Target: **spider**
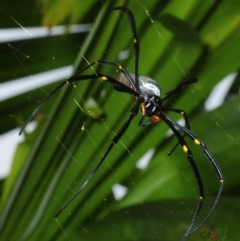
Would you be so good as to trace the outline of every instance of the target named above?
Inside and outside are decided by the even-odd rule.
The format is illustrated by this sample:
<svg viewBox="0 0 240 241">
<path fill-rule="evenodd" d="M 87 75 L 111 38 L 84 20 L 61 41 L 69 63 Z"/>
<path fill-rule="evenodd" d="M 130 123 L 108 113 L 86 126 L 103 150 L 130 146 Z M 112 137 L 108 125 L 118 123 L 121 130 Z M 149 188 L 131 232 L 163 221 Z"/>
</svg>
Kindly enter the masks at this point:
<svg viewBox="0 0 240 241">
<path fill-rule="evenodd" d="M 157 123 L 161 120 L 167 124 L 177 138 L 178 142 L 171 152 L 180 144 L 188 159 L 195 177 L 198 188 L 199 200 L 195 212 L 189 225 L 181 241 L 185 240 L 185 239 L 203 225 L 213 211 L 220 197 L 223 187 L 224 180 L 222 171 L 216 161 L 211 155 L 204 144 L 190 131 L 190 126 L 186 112 L 181 109 L 178 109 L 164 106 L 164 102 L 176 93 L 190 84 L 194 83 L 198 80 L 193 77 L 186 80 L 181 83 L 174 89 L 166 93 L 165 97 L 161 98 L 161 91 L 157 82 L 149 77 L 138 74 L 140 46 L 136 26 L 135 19 L 131 11 L 127 8 L 123 6 L 117 6 L 107 11 L 106 14 L 116 10 L 121 11 L 127 15 L 133 37 L 133 41 L 135 64 L 135 73 L 130 73 L 119 63 L 102 60 L 97 60 L 91 63 L 63 82 L 42 100 L 26 121 L 20 131 L 19 136 L 23 132 L 26 126 L 32 119 L 36 113 L 50 97 L 56 93 L 61 87 L 67 84 L 79 81 L 99 79 L 104 82 L 107 82 L 113 85 L 115 90 L 127 93 L 133 96 L 135 104 L 131 110 L 128 118 L 117 133 L 112 139 L 106 151 L 98 163 L 82 186 L 74 195 L 59 211 L 55 216 L 56 219 L 68 206 L 85 187 L 95 174 L 104 161 L 115 144 L 117 144 L 128 128 L 135 116 L 141 111 L 142 116 L 139 122 L 139 127 L 145 127 L 153 125 Z M 205 154 L 212 165 L 220 182 L 218 193 L 210 210 L 201 222 L 194 229 L 193 227 L 198 217 L 204 202 L 204 188 L 199 170 L 193 158 L 192 153 L 185 140 L 186 136 L 190 138 L 195 144 L 201 147 L 204 154 Z M 80 75 L 86 70 L 94 65 L 103 65 L 114 66 L 120 70 L 120 74 L 115 78 L 100 73 L 96 73 L 88 75 Z M 166 111 L 174 112 L 182 115 L 185 121 L 186 128 L 178 123 L 165 114 Z M 179 134 L 181 130 L 184 134 L 183 135 Z M 144 119 L 148 117 L 148 121 Z"/>
</svg>

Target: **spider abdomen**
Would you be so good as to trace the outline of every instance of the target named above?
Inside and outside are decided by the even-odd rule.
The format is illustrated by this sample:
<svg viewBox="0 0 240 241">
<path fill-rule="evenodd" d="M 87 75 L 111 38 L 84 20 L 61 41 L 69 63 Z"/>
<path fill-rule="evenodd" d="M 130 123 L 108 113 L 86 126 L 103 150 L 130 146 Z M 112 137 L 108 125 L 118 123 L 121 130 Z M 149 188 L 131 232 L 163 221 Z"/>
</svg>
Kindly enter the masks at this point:
<svg viewBox="0 0 240 241">
<path fill-rule="evenodd" d="M 159 98 L 161 94 L 161 90 L 157 82 L 149 77 L 148 76 L 138 75 L 138 80 L 139 78 L 138 84 L 139 82 L 139 88 L 140 92 L 144 95 L 147 95 L 149 98 L 153 96 L 158 96 Z M 134 85 L 136 85 L 135 74 L 133 73 L 128 73 L 129 75 L 129 77 L 124 74 L 125 73 L 121 73 L 117 76 L 117 80 L 127 86 L 133 89 L 135 89 L 134 88 L 131 82 L 133 82 Z M 129 78 L 130 76 L 130 80 Z"/>
</svg>

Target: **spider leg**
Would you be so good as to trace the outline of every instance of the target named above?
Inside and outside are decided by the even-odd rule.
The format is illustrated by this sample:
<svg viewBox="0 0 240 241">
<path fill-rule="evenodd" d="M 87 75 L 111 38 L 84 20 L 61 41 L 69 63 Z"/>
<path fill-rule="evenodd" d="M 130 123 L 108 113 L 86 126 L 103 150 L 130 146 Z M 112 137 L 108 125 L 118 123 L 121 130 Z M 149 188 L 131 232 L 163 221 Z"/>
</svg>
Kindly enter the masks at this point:
<svg viewBox="0 0 240 241">
<path fill-rule="evenodd" d="M 199 202 L 196 208 L 194 215 L 188 228 L 182 240 L 183 241 L 189 236 L 189 233 L 192 227 L 197 219 L 200 212 L 202 208 L 203 203 L 205 198 L 204 195 L 204 189 L 201 176 L 197 166 L 193 158 L 192 152 L 191 151 L 186 142 L 179 132 L 175 127 L 176 126 L 174 121 L 169 118 L 162 112 L 159 113 L 159 114 L 161 118 L 170 128 L 173 132 L 177 138 L 183 149 L 183 151 L 187 153 L 187 157 L 190 164 L 193 170 L 198 187 L 199 197 Z"/>
<path fill-rule="evenodd" d="M 78 75 L 80 74 L 87 69 L 96 64 L 109 65 L 114 65 L 114 63 L 101 60 L 97 60 L 88 65 L 84 68 L 79 71 L 74 75 L 67 79 L 59 85 L 43 99 L 37 107 L 28 118 L 25 122 L 21 129 L 19 133 L 19 135 L 21 135 L 27 125 L 42 106 L 63 86 L 67 84 L 79 81 L 95 79 L 101 79 L 102 81 L 106 81 L 121 87 L 122 91 L 126 92 L 137 97 L 139 96 L 139 93 L 129 87 L 125 85 L 113 78 L 109 76 L 98 73 L 93 74 L 89 75 Z M 125 69 L 120 65 L 115 64 L 115 66 L 118 66 L 124 73 L 127 77 L 128 75 L 131 80 L 131 78 Z"/>
<path fill-rule="evenodd" d="M 184 110 L 175 108 L 162 107 L 162 111 L 166 111 L 175 112 L 181 114 L 183 117 L 185 122 L 186 128 L 190 130 L 190 125 L 187 114 Z"/>
<path fill-rule="evenodd" d="M 139 92 L 139 91 L 136 87 L 136 85 L 127 71 L 120 63 L 113 62 L 102 60 L 95 60 L 95 61 L 91 63 L 84 68 L 79 71 L 74 75 L 68 79 L 68 82 L 75 82 L 71 80 L 78 80 L 79 74 L 80 74 L 87 69 L 93 66 L 94 65 L 108 65 L 117 67 L 120 71 L 124 73 L 124 74 L 128 79 L 130 83 L 133 87 L 135 91 Z M 119 82 L 114 83 L 117 85 L 118 85 Z"/>
<path fill-rule="evenodd" d="M 200 197 L 199 198 L 199 204 L 197 207 L 196 211 L 187 231 L 184 236 L 183 240 L 185 240 L 185 238 L 193 233 L 200 228 L 203 224 L 209 217 L 215 208 L 223 189 L 224 179 L 223 174 L 220 167 L 215 160 L 211 155 L 207 149 L 203 142 L 202 142 L 190 131 L 176 122 L 172 119 L 162 112 L 159 115 L 169 126 L 174 132 L 178 138 L 179 142 L 183 147 L 184 150 L 185 141 L 183 138 L 175 128 L 171 128 L 174 127 L 174 126 L 182 130 L 189 138 L 193 140 L 196 145 L 200 145 L 204 154 L 205 154 L 212 165 L 219 179 L 220 184 L 218 192 L 214 202 L 210 210 L 206 216 L 200 223 L 200 224 L 191 231 L 192 227 L 196 220 L 201 209 L 204 200 L 203 191 L 203 186 L 201 183 L 201 179 L 199 179 L 200 175 L 198 174 L 198 170 L 194 167 L 195 165 L 196 166 L 193 160 L 193 158 L 192 160 L 194 164 L 193 168 L 194 173 L 198 184 Z M 191 160 L 192 156 L 189 156 L 189 150 L 187 147 L 187 149 L 183 151 L 186 151 L 191 164 L 192 164 Z"/>
<path fill-rule="evenodd" d="M 59 210 L 55 216 L 56 219 L 69 205 L 82 191 L 95 174 L 104 161 L 115 144 L 117 144 L 120 139 L 122 136 L 126 131 L 134 117 L 136 116 L 139 110 L 139 107 L 142 101 L 143 101 L 142 98 L 138 98 L 138 99 L 134 107 L 131 109 L 130 114 L 128 118 L 124 124 L 122 126 L 113 139 L 112 139 L 108 148 L 104 154 L 101 159 L 91 173 L 87 179 L 81 187 L 66 204 Z"/>
<path fill-rule="evenodd" d="M 170 97 L 175 94 L 180 90 L 181 90 L 187 86 L 193 83 L 197 82 L 197 78 L 193 77 L 190 78 L 182 82 L 174 89 L 166 93 L 166 95 L 163 99 L 162 97 L 162 102 L 163 102 Z"/>
<path fill-rule="evenodd" d="M 168 156 L 170 156 L 175 150 L 179 145 L 181 143 L 177 142 L 170 152 L 169 151 Z M 186 136 L 186 134 L 185 134 L 181 137 L 185 138 Z"/>
<path fill-rule="evenodd" d="M 135 74 L 136 86 L 137 90 L 139 90 L 138 75 L 139 58 L 140 48 L 139 38 L 138 37 L 137 32 L 135 19 L 131 11 L 127 8 L 123 6 L 119 6 L 112 8 L 107 11 L 106 14 L 107 14 L 115 10 L 119 10 L 125 12 L 127 15 L 129 22 L 130 26 L 133 36 L 134 51 L 135 57 Z"/>
<path fill-rule="evenodd" d="M 110 65 L 115 66 L 123 72 L 125 76 L 126 76 L 130 83 L 133 87 L 135 91 L 139 91 L 136 86 L 136 85 L 129 74 L 123 66 L 119 63 L 106 61 L 104 60 L 98 60 L 94 62 L 97 62 L 97 64 L 104 65 Z"/>
<path fill-rule="evenodd" d="M 144 127 L 155 124 L 156 123 L 160 121 L 161 119 L 158 115 L 154 115 L 152 119 L 150 121 L 144 122 L 144 119 L 147 117 L 143 115 L 138 124 L 140 127 Z M 174 151 L 180 143 L 178 142 L 168 154 L 169 157 Z M 185 134 L 181 137 L 184 138 L 185 138 L 186 134 Z"/>
<path fill-rule="evenodd" d="M 180 114 L 183 115 L 183 116 L 185 123 L 186 128 L 189 130 L 191 129 L 190 127 L 190 123 L 189 123 L 187 115 L 185 111 L 181 109 L 171 108 L 169 108 L 163 107 L 162 110 L 167 111 L 175 112 Z M 178 141 L 177 143 L 173 148 L 168 154 L 169 157 L 172 153 L 173 153 L 180 143 Z M 186 134 L 184 133 L 185 134 L 181 137 L 185 138 Z"/>
<path fill-rule="evenodd" d="M 63 85 L 67 84 L 67 81 L 65 81 L 59 85 L 48 95 L 43 99 L 37 107 L 28 118 L 23 125 L 19 133 L 19 135 L 21 135 L 27 125 L 32 119 L 34 116 L 38 111 L 44 104 L 46 102 L 47 102 L 48 99 L 52 97 L 52 95 L 60 89 Z"/>
<path fill-rule="evenodd" d="M 193 83 L 197 82 L 197 78 L 193 77 L 190 78 L 180 83 L 176 88 L 171 91 L 167 92 L 165 97 L 163 99 L 162 97 L 162 102 L 163 102 L 170 97 L 175 94 L 180 90 L 184 89 L 187 86 Z M 187 116 L 185 111 L 181 111 L 181 109 L 179 113 L 182 114 L 185 120 L 186 127 L 190 130 L 190 127 Z M 168 154 L 170 156 L 175 150 L 178 147 L 179 143 L 179 141 Z M 184 133 L 183 137 L 184 139 L 186 135 Z M 177 112 L 179 111 L 169 110 L 172 111 Z M 168 109 L 164 107 L 165 111 L 166 110 Z"/>
</svg>

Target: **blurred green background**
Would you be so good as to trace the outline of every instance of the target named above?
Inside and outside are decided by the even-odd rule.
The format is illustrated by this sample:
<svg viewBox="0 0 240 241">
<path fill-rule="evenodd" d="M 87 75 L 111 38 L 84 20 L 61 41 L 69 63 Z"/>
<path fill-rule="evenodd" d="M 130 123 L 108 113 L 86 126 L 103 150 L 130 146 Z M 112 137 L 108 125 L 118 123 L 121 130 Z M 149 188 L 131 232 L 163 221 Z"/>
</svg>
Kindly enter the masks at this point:
<svg viewBox="0 0 240 241">
<path fill-rule="evenodd" d="M 167 124 L 159 123 L 152 127 L 140 128 L 138 124 L 141 114 L 136 117 L 124 136 L 112 151 L 103 165 L 83 192 L 56 220 L 53 216 L 71 197 L 86 179 L 127 117 L 134 103 L 130 95 L 114 91 L 110 84 L 97 81 L 86 81 L 72 86 L 65 86 L 47 102 L 34 118 L 37 126 L 33 132 L 24 134 L 25 140 L 17 148 L 10 174 L 0 182 L 1 200 L 0 235 L 2 241 L 13 240 L 158 240 L 164 241 L 181 240 L 195 211 L 198 199 L 198 193 L 195 179 L 185 154 L 179 146 L 171 156 L 167 155 L 176 143 L 176 138 L 168 134 Z M 212 240 L 208 236 L 210 228 L 216 231 L 218 240 L 230 241 L 239 239 L 239 219 L 240 205 L 239 192 L 240 100 L 239 91 L 240 43 L 240 0 L 202 1 L 198 0 L 172 1 L 155 0 L 103 1 L 84 0 L 80 1 L 47 0 L 35 1 L 1 1 L 0 12 L 0 28 L 26 28 L 36 26 L 48 26 L 50 31 L 55 25 L 65 25 L 66 29 L 63 35 L 35 38 L 1 43 L 0 48 L 1 83 L 10 82 L 23 77 L 29 77 L 29 82 L 34 80 L 34 74 L 73 64 L 75 70 L 97 59 L 121 62 L 129 72 L 134 72 L 134 56 L 131 33 L 126 15 L 116 10 L 108 15 L 103 15 L 107 9 L 120 5 L 128 7 L 134 14 L 141 46 L 139 72 L 157 80 L 162 89 L 163 95 L 189 76 L 196 76 L 198 81 L 167 102 L 167 106 L 184 109 L 188 114 L 192 130 L 206 145 L 222 169 L 226 180 L 222 196 L 214 212 L 204 226 L 191 236 L 187 240 Z M 54 83 L 2 101 L 0 106 L 1 120 L 1 135 L 9 131 L 20 127 L 38 104 L 59 83 Z M 187 138 L 202 176 L 205 188 L 206 200 L 198 222 L 206 215 L 215 199 L 219 183 L 217 176 L 208 160 L 198 147 Z M 237 74 L 222 103 L 218 108 L 208 111 L 204 107 L 204 103 L 216 84 L 231 73 Z M 125 197 L 118 201 L 113 198 L 112 186 L 117 183 L 129 188 Z M 70 25 L 79 23 L 93 23 L 88 33 L 69 33 Z M 136 163 L 150 150 L 154 153 L 148 166 L 143 169 L 136 168 Z M 114 67 L 104 66 L 95 66 L 93 70 L 115 77 L 118 73 Z M 119 53 L 127 50 L 130 56 L 120 61 Z M 172 118 L 179 120 L 179 115 L 169 113 Z M 92 69 L 85 73 L 93 73 Z"/>
</svg>

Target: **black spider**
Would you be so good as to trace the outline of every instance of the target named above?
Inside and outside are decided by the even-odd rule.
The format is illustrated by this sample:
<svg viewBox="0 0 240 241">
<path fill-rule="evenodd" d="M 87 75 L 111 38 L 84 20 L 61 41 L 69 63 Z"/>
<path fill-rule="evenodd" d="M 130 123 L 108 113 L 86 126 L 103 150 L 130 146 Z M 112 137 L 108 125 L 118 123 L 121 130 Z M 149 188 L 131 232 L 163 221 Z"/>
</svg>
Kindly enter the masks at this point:
<svg viewBox="0 0 240 241">
<path fill-rule="evenodd" d="M 133 37 L 135 60 L 135 73 L 128 73 L 120 63 L 98 60 L 90 64 L 62 83 L 47 96 L 42 101 L 29 117 L 23 126 L 19 134 L 20 135 L 36 113 L 49 98 L 63 86 L 67 84 L 79 81 L 98 79 L 111 83 L 117 91 L 120 91 L 128 93 L 132 95 L 135 101 L 135 105 L 131 110 L 128 118 L 114 137 L 105 153 L 97 165 L 83 185 L 75 194 L 61 209 L 55 216 L 56 217 L 70 204 L 83 189 L 94 175 L 108 155 L 114 145 L 118 142 L 125 132 L 133 119 L 138 113 L 140 108 L 143 117 L 140 119 L 139 126 L 144 127 L 155 124 L 161 120 L 165 122 L 173 132 L 179 142 L 172 151 L 173 151 L 179 143 L 186 154 L 195 176 L 198 187 L 199 197 L 199 201 L 190 224 L 182 239 L 184 240 L 201 226 L 208 218 L 213 211 L 218 201 L 223 188 L 224 179 L 221 169 L 209 152 L 206 147 L 190 130 L 190 126 L 188 121 L 187 114 L 183 110 L 164 106 L 164 101 L 188 85 L 197 81 L 197 78 L 191 78 L 181 83 L 173 90 L 167 93 L 164 99 L 160 97 L 161 93 L 160 88 L 156 81 L 146 76 L 138 75 L 138 69 L 140 46 L 138 37 L 136 31 L 136 26 L 134 17 L 132 13 L 128 8 L 121 6 L 117 6 L 107 11 L 106 14 L 116 10 L 120 10 L 127 14 Z M 192 153 L 185 140 L 185 136 L 187 136 L 197 145 L 201 146 L 202 150 L 212 165 L 220 181 L 220 186 L 216 197 L 211 209 L 199 225 L 192 230 L 194 224 L 197 219 L 202 207 L 204 200 L 204 189 L 201 177 L 197 166 L 193 158 Z M 121 72 L 116 79 L 106 75 L 98 73 L 87 75 L 79 75 L 93 65 L 111 65 L 117 67 Z M 171 111 L 183 115 L 186 124 L 186 128 L 182 126 L 165 114 L 165 111 Z M 152 117 L 150 121 L 144 121 L 146 117 Z M 179 130 L 185 133 L 182 137 Z"/>
</svg>

